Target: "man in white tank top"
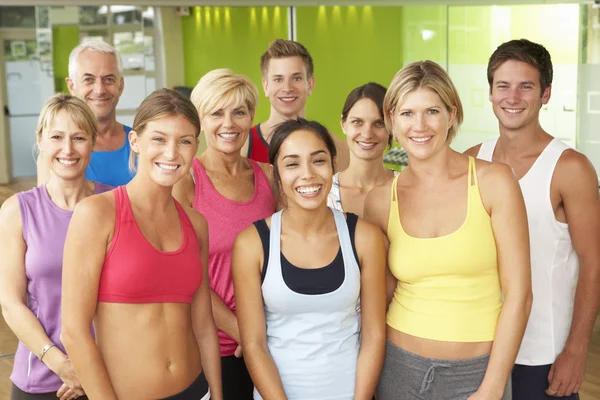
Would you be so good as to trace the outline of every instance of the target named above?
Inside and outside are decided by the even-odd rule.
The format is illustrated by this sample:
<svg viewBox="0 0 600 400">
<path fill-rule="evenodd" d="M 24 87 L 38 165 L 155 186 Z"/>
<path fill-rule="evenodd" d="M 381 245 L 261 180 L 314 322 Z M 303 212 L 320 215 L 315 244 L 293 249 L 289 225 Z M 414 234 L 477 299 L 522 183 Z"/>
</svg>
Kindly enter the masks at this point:
<svg viewBox="0 0 600 400">
<path fill-rule="evenodd" d="M 539 121 L 540 108 L 551 99 L 552 65 L 549 53 L 543 46 L 522 39 L 503 43 L 491 56 L 488 66 L 489 97 L 499 124 L 500 135 L 498 139 L 475 146 L 465 153 L 485 160 L 505 163 L 512 167 L 519 181 L 527 208 L 530 236 L 533 297 L 533 305 L 527 327 L 512 374 L 513 400 L 564 399 L 579 399 L 578 392 L 583 381 L 588 348 L 600 301 L 600 203 L 598 193 L 598 178 L 592 165 L 584 155 L 570 148 L 543 130 Z"/>
</svg>

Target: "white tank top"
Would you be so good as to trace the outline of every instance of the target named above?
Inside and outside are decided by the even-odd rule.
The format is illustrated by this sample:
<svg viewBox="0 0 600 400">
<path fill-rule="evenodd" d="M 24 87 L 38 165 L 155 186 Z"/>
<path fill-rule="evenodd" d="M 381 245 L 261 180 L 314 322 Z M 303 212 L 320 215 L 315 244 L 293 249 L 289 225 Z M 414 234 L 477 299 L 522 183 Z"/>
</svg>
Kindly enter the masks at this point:
<svg viewBox="0 0 600 400">
<path fill-rule="evenodd" d="M 557 139 L 553 139 L 542 152 L 530 169 L 519 181 L 524 198 L 528 217 L 531 257 L 533 303 L 529 320 L 516 362 L 522 365 L 543 365 L 552 364 L 563 349 L 570 330 L 573 312 L 575 292 L 578 278 L 579 266 L 577 255 L 573 247 L 567 224 L 556 220 L 550 197 L 550 188 L 556 165 L 563 152 L 570 148 Z M 477 157 L 491 162 L 497 140 L 482 143 Z"/>
<path fill-rule="evenodd" d="M 338 234 L 344 265 L 344 280 L 341 286 L 332 292 L 314 295 L 301 294 L 293 291 L 288 287 L 282 276 L 280 243 L 281 231 L 281 211 L 273 215 L 271 221 L 268 267 L 262 286 L 263 299 L 265 307 L 266 328 L 268 349 L 278 370 L 288 400 L 352 400 L 354 396 L 356 366 L 359 352 L 360 274 L 359 267 L 353 252 L 348 228 L 343 213 L 332 209 Z M 254 399 L 263 399 L 255 388 Z"/>
</svg>

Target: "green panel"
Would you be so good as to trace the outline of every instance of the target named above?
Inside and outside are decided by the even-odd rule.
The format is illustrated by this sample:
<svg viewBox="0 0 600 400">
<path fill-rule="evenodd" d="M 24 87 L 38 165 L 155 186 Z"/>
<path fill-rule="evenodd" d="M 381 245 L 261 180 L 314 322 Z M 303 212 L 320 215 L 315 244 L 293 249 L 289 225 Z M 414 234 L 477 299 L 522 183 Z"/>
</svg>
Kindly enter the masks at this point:
<svg viewBox="0 0 600 400">
<path fill-rule="evenodd" d="M 55 88 L 55 92 L 60 92 L 69 93 L 65 80 L 68 75 L 68 60 L 71 52 L 79 43 L 79 27 L 75 25 L 71 26 L 54 26 L 52 29 L 52 41 L 53 61 Z"/>
<path fill-rule="evenodd" d="M 467 6 L 455 7 L 449 7 L 449 64 L 487 64 L 489 57 L 497 45 L 492 45 L 492 23 L 491 12 L 494 7 L 488 6 Z"/>
<path fill-rule="evenodd" d="M 405 65 L 416 61 L 431 60 L 445 66 L 447 59 L 447 6 L 441 5 L 439 6 L 407 6 L 403 7 L 403 20 L 402 25 L 403 37 L 403 61 Z"/>
<path fill-rule="evenodd" d="M 345 98 L 352 89 L 373 80 L 388 87 L 395 73 L 402 67 L 402 7 L 338 6 L 331 7 L 319 6 L 317 7 L 298 7 L 296 16 L 297 26 L 297 40 L 305 45 L 312 55 L 315 65 L 316 87 L 307 104 L 307 117 L 321 122 L 331 131 L 341 136 L 340 117 Z"/>
<path fill-rule="evenodd" d="M 288 39 L 287 7 L 193 7 L 189 17 L 181 17 L 184 57 L 185 85 L 193 87 L 204 74 L 214 69 L 221 68 L 230 68 L 236 73 L 240 73 L 249 77 L 258 87 L 261 94 L 255 120 L 257 122 L 265 120 L 269 117 L 270 106 L 263 93 L 261 83 L 260 57 L 266 50 L 271 42 L 277 38 Z"/>
</svg>

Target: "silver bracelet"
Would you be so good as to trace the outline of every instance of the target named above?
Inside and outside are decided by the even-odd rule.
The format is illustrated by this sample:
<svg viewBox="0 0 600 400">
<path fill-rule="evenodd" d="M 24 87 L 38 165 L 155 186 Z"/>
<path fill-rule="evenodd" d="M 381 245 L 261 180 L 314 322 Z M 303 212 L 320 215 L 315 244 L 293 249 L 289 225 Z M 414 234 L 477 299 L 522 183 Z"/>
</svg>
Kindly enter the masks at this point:
<svg viewBox="0 0 600 400">
<path fill-rule="evenodd" d="M 51 348 L 57 346 L 53 343 L 48 343 L 50 344 L 47 344 L 41 349 L 39 357 L 39 358 L 41 362 L 44 356 Z"/>
</svg>

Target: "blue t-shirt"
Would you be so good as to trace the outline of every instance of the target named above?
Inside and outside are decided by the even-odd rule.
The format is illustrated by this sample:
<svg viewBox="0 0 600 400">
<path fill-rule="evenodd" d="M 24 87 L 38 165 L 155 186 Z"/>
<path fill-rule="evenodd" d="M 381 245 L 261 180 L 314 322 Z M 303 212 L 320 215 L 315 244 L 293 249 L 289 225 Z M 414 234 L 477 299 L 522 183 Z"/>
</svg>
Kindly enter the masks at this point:
<svg viewBox="0 0 600 400">
<path fill-rule="evenodd" d="M 128 137 L 131 127 L 123 125 L 125 133 L 125 141 L 121 148 L 111 151 L 93 151 L 91 157 L 90 161 L 85 174 L 86 179 L 115 187 L 125 185 L 132 179 L 133 175 L 129 168 L 130 145 Z"/>
</svg>

